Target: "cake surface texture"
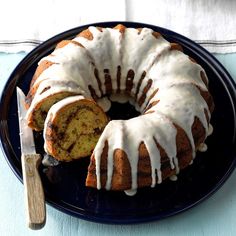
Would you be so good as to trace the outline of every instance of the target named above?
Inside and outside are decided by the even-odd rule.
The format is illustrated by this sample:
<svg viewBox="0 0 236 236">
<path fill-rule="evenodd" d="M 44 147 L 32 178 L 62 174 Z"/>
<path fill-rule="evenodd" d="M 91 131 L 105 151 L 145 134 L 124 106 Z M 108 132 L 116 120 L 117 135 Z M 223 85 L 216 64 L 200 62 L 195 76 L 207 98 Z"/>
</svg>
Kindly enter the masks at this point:
<svg viewBox="0 0 236 236">
<path fill-rule="evenodd" d="M 60 161 L 69 161 L 83 157 L 90 156 L 90 163 L 85 186 L 101 189 L 125 191 L 129 195 L 133 195 L 139 187 L 154 187 L 165 179 L 175 176 L 179 171 L 192 163 L 198 150 L 203 151 L 206 147 L 205 140 L 212 131 L 210 120 L 214 105 L 212 97 L 208 90 L 208 78 L 203 68 L 187 55 L 179 44 L 169 42 L 159 33 L 147 28 L 127 28 L 123 25 L 118 25 L 114 28 L 90 27 L 80 33 L 73 39 L 60 42 L 51 54 L 41 59 L 31 82 L 30 89 L 26 99 L 28 126 L 37 131 L 43 130 L 45 142 L 45 151 Z M 126 120 L 109 120 L 105 112 L 111 107 L 111 101 L 128 102 L 140 112 L 139 116 Z"/>
</svg>

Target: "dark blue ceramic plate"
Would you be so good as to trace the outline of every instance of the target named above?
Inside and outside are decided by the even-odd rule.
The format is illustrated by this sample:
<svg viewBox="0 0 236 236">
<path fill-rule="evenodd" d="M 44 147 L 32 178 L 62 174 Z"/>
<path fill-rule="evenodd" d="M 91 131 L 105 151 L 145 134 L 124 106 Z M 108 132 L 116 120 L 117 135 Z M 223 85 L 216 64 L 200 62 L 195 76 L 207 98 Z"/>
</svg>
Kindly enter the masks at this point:
<svg viewBox="0 0 236 236">
<path fill-rule="evenodd" d="M 208 151 L 204 153 L 198 153 L 197 157 L 192 165 L 180 173 L 177 182 L 166 181 L 160 185 L 153 189 L 147 188 L 139 190 L 136 196 L 132 197 L 128 197 L 122 192 L 113 192 L 99 191 L 85 187 L 86 170 L 88 165 L 88 159 L 60 165 L 53 168 L 45 169 L 41 165 L 40 172 L 43 183 L 47 203 L 61 211 L 77 217 L 96 222 L 122 224 L 138 223 L 161 219 L 184 211 L 192 207 L 201 202 L 214 193 L 227 179 L 235 167 L 236 147 L 235 137 L 236 129 L 236 115 L 235 111 L 236 103 L 236 87 L 231 77 L 223 67 L 214 57 L 201 47 L 192 41 L 174 32 L 155 26 L 138 23 L 122 22 L 126 27 L 148 27 L 163 34 L 169 41 L 179 43 L 184 47 L 184 51 L 188 54 L 204 67 L 209 78 L 210 84 L 210 90 L 214 98 L 216 108 L 213 114 L 212 121 L 215 133 L 207 139 Z M 6 84 L 5 89 L 1 97 L 1 106 L 0 110 L 1 126 L 0 133 L 3 150 L 7 161 L 16 176 L 22 181 L 22 175 L 21 171 L 16 99 L 15 86 L 21 87 L 25 93 L 28 92 L 29 84 L 38 62 L 42 57 L 50 53 L 56 44 L 63 39 L 71 38 L 88 27 L 88 25 L 67 31 L 52 38 L 39 46 L 25 57 L 21 63 L 16 67 Z M 35 137 L 38 151 L 43 155 L 42 138 L 40 134 L 36 134 Z M 106 22 L 102 23 L 92 24 L 106 27 L 112 27 L 121 22 Z"/>
</svg>

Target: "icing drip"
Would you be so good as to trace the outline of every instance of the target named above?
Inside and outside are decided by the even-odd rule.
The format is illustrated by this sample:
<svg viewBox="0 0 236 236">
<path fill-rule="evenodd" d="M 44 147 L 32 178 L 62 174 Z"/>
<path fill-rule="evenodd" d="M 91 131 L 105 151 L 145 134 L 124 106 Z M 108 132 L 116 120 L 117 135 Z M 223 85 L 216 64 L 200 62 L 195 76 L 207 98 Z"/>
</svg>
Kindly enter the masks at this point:
<svg viewBox="0 0 236 236">
<path fill-rule="evenodd" d="M 150 102 L 154 100 L 159 100 L 158 104 L 154 107 L 150 109 L 155 112 L 158 111 L 164 114 L 172 120 L 176 124 L 183 128 L 187 135 L 191 143 L 192 149 L 193 159 L 195 156 L 195 147 L 191 129 L 194 122 L 194 118 L 197 117 L 201 122 L 207 133 L 208 133 L 208 126 L 207 119 L 205 115 L 205 109 L 210 118 L 210 114 L 208 106 L 205 101 L 202 97 L 199 91 L 194 85 L 190 83 L 191 84 L 180 84 L 182 85 L 177 84 L 174 86 L 168 86 L 166 87 L 160 84 L 160 88 L 157 94 Z"/>
<path fill-rule="evenodd" d="M 98 69 L 98 73 L 101 81 L 101 88 L 104 95 L 106 91 L 105 86 L 105 82 L 104 69 L 109 70 L 109 74 L 111 75 L 111 79 L 113 91 L 117 89 L 117 79 L 116 81 L 117 66 L 120 65 L 120 42 L 121 38 L 118 30 L 107 29 L 103 29 L 103 32 L 99 31 L 96 27 L 89 27 L 90 32 L 93 34 L 93 40 L 89 40 L 83 37 L 78 37 L 74 39 L 76 41 L 82 44 L 86 49 L 91 56 L 93 60 L 94 66 Z M 101 53 L 102 50 L 102 55 Z"/>
<path fill-rule="evenodd" d="M 47 60 L 55 63 L 47 69 L 41 74 L 37 80 L 37 83 L 41 82 L 42 80 L 55 79 L 58 81 L 73 81 L 78 84 L 81 88 L 87 95 L 90 94 L 88 87 L 90 85 L 95 89 L 99 96 L 102 96 L 99 92 L 99 87 L 96 80 L 94 73 L 95 66 L 92 62 L 92 59 L 88 52 L 85 48 L 79 46 L 72 43 L 70 43 L 62 48 L 57 49 L 53 52 L 53 56 L 48 56 L 42 60 Z"/>
<path fill-rule="evenodd" d="M 210 136 L 213 132 L 213 126 L 210 124 L 209 123 L 208 136 Z"/>
<path fill-rule="evenodd" d="M 27 118 L 33 110 L 41 101 L 46 99 L 51 96 L 58 93 L 65 92 L 71 93 L 71 95 L 80 94 L 84 94 L 84 92 L 78 84 L 73 81 L 67 80 L 60 80 L 58 81 L 54 79 L 46 79 L 48 80 L 43 80 L 40 84 L 35 95 L 34 99 L 33 99 L 30 107 L 27 112 L 26 117 Z"/>
<path fill-rule="evenodd" d="M 111 187 L 111 181 L 113 170 L 113 154 L 116 149 L 121 149 L 125 152 L 130 163 L 131 169 L 132 184 L 131 189 L 137 189 L 137 177 L 139 153 L 139 144 L 143 141 L 148 151 L 152 168 L 152 188 L 158 183 L 162 183 L 161 170 L 161 159 L 159 151 L 157 147 L 156 142 L 162 146 L 169 158 L 171 166 L 175 166 L 177 173 L 178 171 L 178 166 L 176 155 L 176 129 L 171 121 L 162 114 L 153 113 L 127 120 L 114 120 L 109 123 L 104 130 L 94 150 L 95 162 L 96 162 L 97 188 L 101 189 L 100 174 L 100 170 L 101 154 L 106 141 L 108 142 L 109 149 L 108 152 L 108 163 L 107 170 L 108 168 L 106 187 L 109 191 Z M 139 130 L 138 134 L 136 130 L 137 126 Z M 146 130 L 150 130 L 147 134 Z M 132 145 L 128 144 L 132 143 Z"/>
<path fill-rule="evenodd" d="M 208 147 L 207 146 L 205 143 L 201 143 L 198 148 L 199 151 L 202 152 L 206 152 Z"/>
<path fill-rule="evenodd" d="M 177 181 L 178 179 L 178 177 L 176 175 L 172 175 L 172 177 L 171 175 L 169 179 L 172 181 Z"/>
<path fill-rule="evenodd" d="M 98 99 L 97 102 L 100 107 L 106 112 L 110 109 L 111 105 L 111 104 L 110 100 L 106 97 L 105 97 Z"/>
<path fill-rule="evenodd" d="M 133 189 L 129 190 L 126 190 L 124 191 L 126 195 L 130 196 L 134 196 L 137 192 L 137 190 L 131 190 Z"/>
</svg>

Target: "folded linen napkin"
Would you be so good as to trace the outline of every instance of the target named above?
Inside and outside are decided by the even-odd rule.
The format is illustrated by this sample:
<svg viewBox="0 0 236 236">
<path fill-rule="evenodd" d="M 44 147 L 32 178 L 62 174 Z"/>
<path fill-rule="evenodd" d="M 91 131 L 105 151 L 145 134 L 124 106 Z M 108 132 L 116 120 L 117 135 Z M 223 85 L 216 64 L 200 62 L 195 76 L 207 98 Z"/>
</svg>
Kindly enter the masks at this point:
<svg viewBox="0 0 236 236">
<path fill-rule="evenodd" d="M 126 2 L 129 4 L 126 8 L 134 10 L 128 11 L 127 20 L 137 20 L 157 25 L 172 30 L 189 38 L 200 44 L 212 53 L 231 53 L 236 52 L 236 1 L 226 0 L 225 1 L 219 0 L 167 0 L 163 1 L 159 0 L 151 0 L 139 1 L 131 0 Z"/>
<path fill-rule="evenodd" d="M 227 1 L 215 0 L 200 0 L 196 1 L 192 0 L 177 0 L 173 1 L 169 0 L 141 0 L 137 1 L 133 0 L 69 0 L 65 1 L 45 0 L 38 1 L 26 0 L 19 1 L 11 0 L 1 2 L 0 27 L 0 51 L 9 52 L 29 51 L 42 42 L 55 35 L 71 28 L 90 23 L 105 21 L 134 21 L 152 24 L 167 28 L 183 35 L 199 43 L 208 50 L 215 53 L 227 53 L 236 52 L 236 1 L 226 0 Z"/>
<path fill-rule="evenodd" d="M 18 1 L 12 0 L 8 0 L 0 4 L 1 8 L 0 19 L 0 51 L 5 52 L 15 52 L 24 51 L 28 52 L 40 43 L 55 35 L 72 28 L 82 25 L 96 22 L 109 21 L 113 21 L 117 20 L 121 21 L 125 21 L 125 17 L 126 11 L 125 0 L 66 0 L 42 0 L 38 1 L 32 0 L 24 0 Z"/>
</svg>

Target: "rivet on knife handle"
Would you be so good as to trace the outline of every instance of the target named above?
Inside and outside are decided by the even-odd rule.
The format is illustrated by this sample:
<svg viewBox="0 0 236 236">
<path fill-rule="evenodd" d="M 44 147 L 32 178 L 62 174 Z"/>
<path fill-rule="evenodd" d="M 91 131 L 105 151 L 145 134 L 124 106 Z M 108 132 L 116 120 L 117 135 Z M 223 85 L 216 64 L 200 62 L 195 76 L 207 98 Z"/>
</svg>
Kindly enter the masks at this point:
<svg viewBox="0 0 236 236">
<path fill-rule="evenodd" d="M 41 156 L 38 154 L 22 154 L 22 160 L 21 158 L 22 164 L 23 178 L 25 189 L 25 197 L 28 222 L 28 226 L 32 229 L 41 229 L 45 224 L 46 220 L 45 207 L 45 203 L 43 187 L 41 181 L 38 171 L 38 167 L 41 160 Z"/>
</svg>

